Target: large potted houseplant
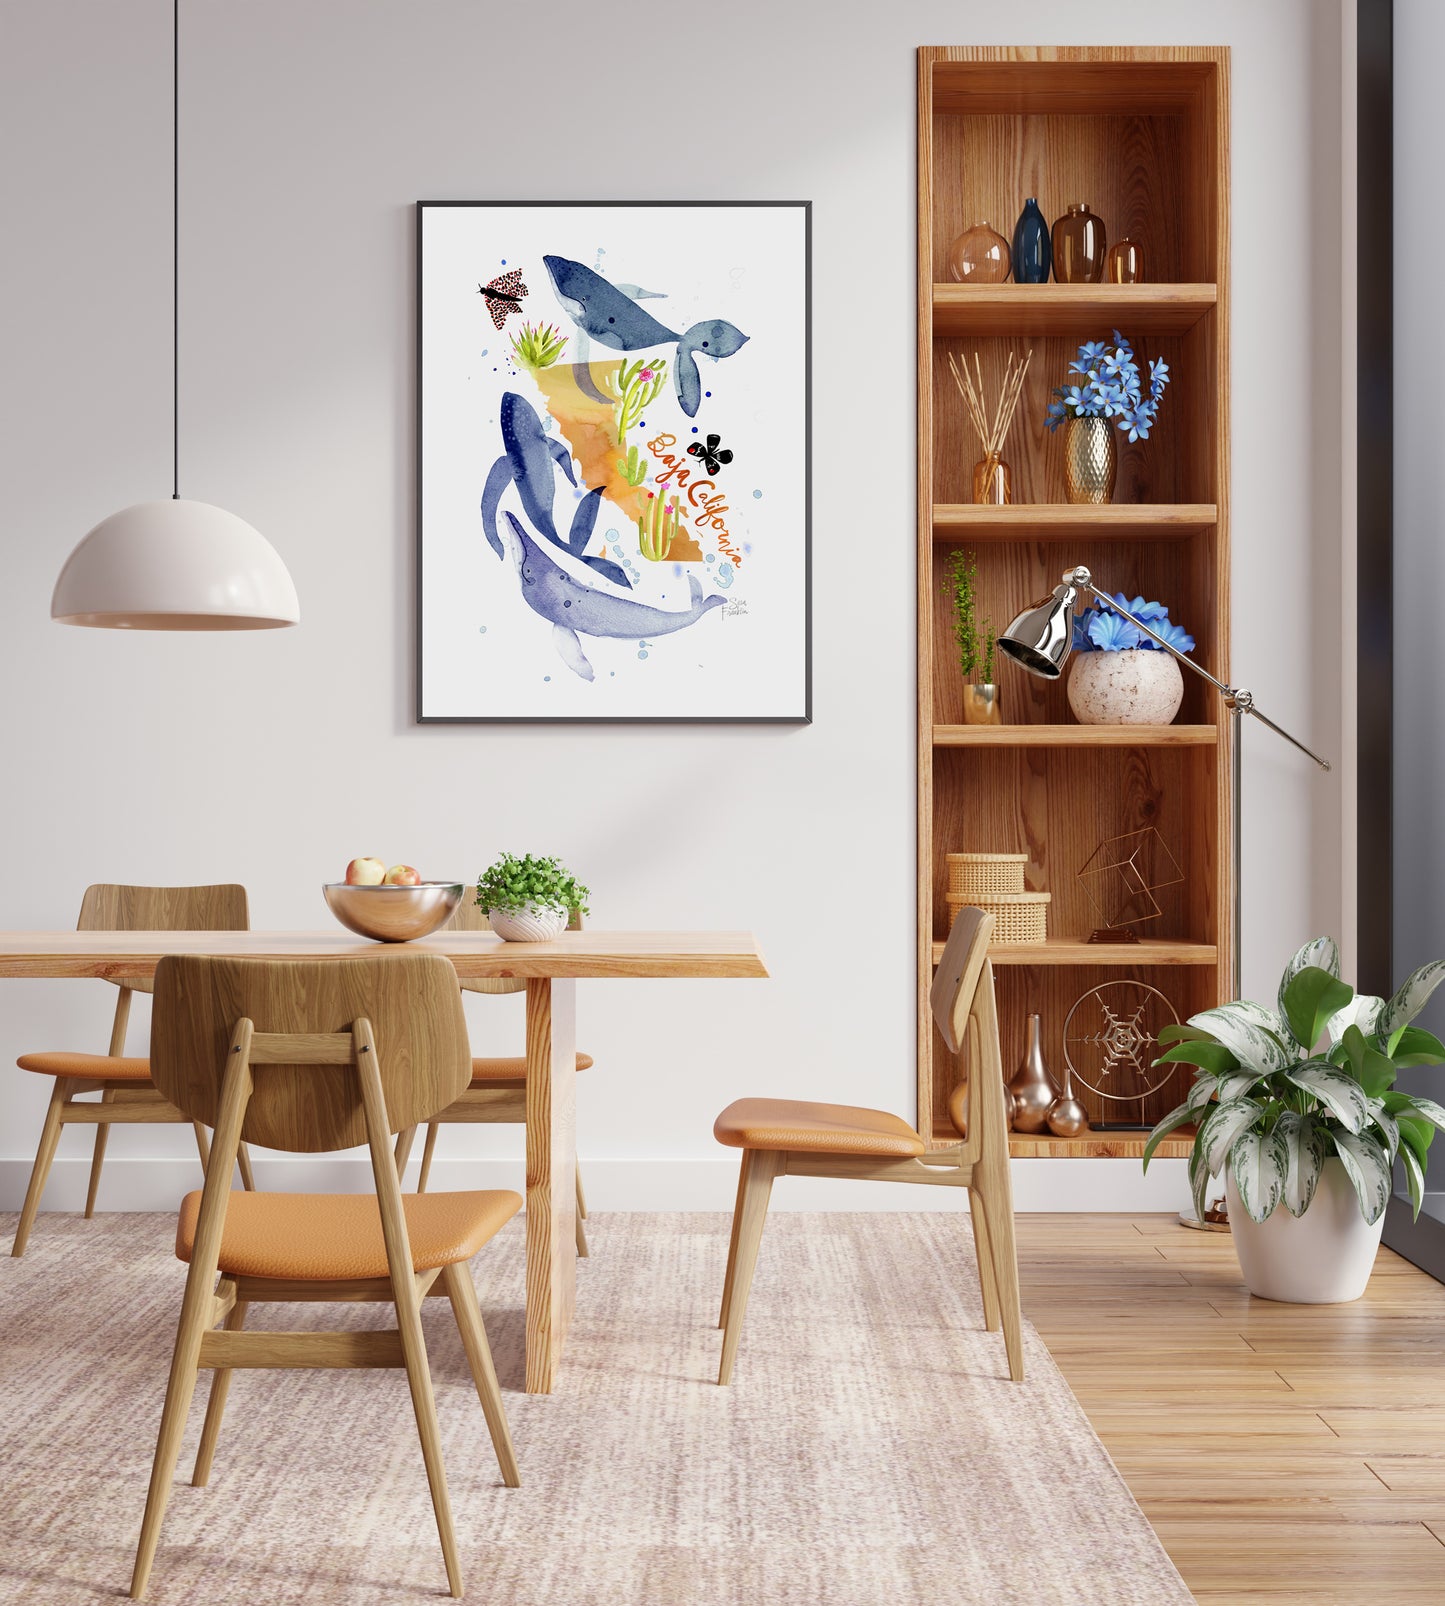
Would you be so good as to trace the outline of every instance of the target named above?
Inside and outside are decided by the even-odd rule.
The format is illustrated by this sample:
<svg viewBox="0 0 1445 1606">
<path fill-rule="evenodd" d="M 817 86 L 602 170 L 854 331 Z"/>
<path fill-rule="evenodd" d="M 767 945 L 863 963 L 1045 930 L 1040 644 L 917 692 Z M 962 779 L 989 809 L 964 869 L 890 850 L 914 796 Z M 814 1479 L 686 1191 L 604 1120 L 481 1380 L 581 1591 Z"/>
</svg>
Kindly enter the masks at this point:
<svg viewBox="0 0 1445 1606">
<path fill-rule="evenodd" d="M 1073 628 L 1074 659 L 1068 683 L 1068 701 L 1076 719 L 1085 724 L 1168 724 L 1174 720 L 1183 699 L 1183 678 L 1175 656 L 1105 603 L 1098 601 L 1075 618 Z M 1183 627 L 1170 621 L 1166 605 L 1127 595 L 1116 592 L 1114 600 L 1180 652 L 1190 653 L 1197 643 Z"/>
<path fill-rule="evenodd" d="M 1115 329 L 1112 346 L 1103 341 L 1084 342 L 1068 369 L 1080 382 L 1055 388 L 1044 422 L 1053 433 L 1062 425 L 1065 432 L 1065 500 L 1077 504 L 1108 504 L 1113 498 L 1117 469 L 1117 429 L 1131 442 L 1147 440 L 1171 373 L 1162 358 L 1149 361 L 1147 387 L 1130 343 Z"/>
<path fill-rule="evenodd" d="M 500 936 L 509 941 L 546 941 L 554 939 L 567 927 L 573 913 L 586 914 L 589 890 L 567 871 L 555 857 L 541 858 L 503 854 L 479 878 L 476 902 L 486 913 L 490 926 Z"/>
<path fill-rule="evenodd" d="M 1156 1064 L 1185 1063 L 1197 1068 L 1187 1100 L 1155 1126 L 1144 1151 L 1145 1167 L 1163 1137 L 1188 1122 L 1198 1123 L 1189 1168 L 1196 1212 L 1202 1216 L 1210 1177 L 1224 1175 L 1234 1241 L 1245 1283 L 1259 1297 L 1295 1303 L 1329 1303 L 1356 1299 L 1364 1292 L 1379 1244 L 1395 1161 L 1401 1162 L 1414 1212 L 1421 1210 L 1427 1154 L 1437 1128 L 1445 1131 L 1445 1107 L 1395 1090 L 1400 1068 L 1445 1062 L 1445 1044 L 1411 1022 L 1445 976 L 1445 962 L 1434 962 L 1415 972 L 1389 1001 L 1356 993 L 1339 979 L 1339 954 L 1333 939 L 1324 936 L 1302 947 L 1288 964 L 1279 985 L 1276 1011 L 1242 999 L 1201 1013 L 1160 1033 L 1167 1046 Z"/>
</svg>

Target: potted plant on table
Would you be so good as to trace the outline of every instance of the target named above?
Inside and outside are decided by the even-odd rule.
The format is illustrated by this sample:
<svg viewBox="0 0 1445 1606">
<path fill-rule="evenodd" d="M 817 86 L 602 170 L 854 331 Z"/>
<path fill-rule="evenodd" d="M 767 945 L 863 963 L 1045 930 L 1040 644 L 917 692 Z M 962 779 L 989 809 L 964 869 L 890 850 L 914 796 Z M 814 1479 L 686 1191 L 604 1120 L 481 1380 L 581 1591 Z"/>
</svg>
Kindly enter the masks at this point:
<svg viewBox="0 0 1445 1606">
<path fill-rule="evenodd" d="M 993 680 L 996 634 L 990 622 L 979 618 L 977 589 L 978 583 L 976 554 L 956 546 L 946 558 L 946 589 L 951 605 L 953 631 L 963 678 L 963 722 L 967 724 L 1000 724 L 998 689 Z"/>
<path fill-rule="evenodd" d="M 566 870 L 555 857 L 541 858 L 503 854 L 479 877 L 476 902 L 485 911 L 493 931 L 510 941 L 546 941 L 554 939 L 567 927 L 573 914 L 586 914 L 589 891 Z"/>
<path fill-rule="evenodd" d="M 1068 684 L 1068 702 L 1078 721 L 1089 724 L 1169 724 L 1177 714 L 1183 698 L 1183 675 L 1173 655 L 1120 614 L 1099 601 L 1075 617 L 1073 628 L 1074 661 Z M 1197 643 L 1186 630 L 1170 621 L 1167 605 L 1119 593 L 1113 594 L 1118 606 L 1142 621 L 1179 652 L 1191 653 Z"/>
<path fill-rule="evenodd" d="M 1197 1074 L 1186 1101 L 1155 1126 L 1144 1151 L 1145 1167 L 1164 1135 L 1189 1122 L 1198 1122 L 1189 1168 L 1196 1211 L 1201 1217 L 1210 1176 L 1224 1175 L 1233 1237 L 1245 1283 L 1259 1297 L 1294 1303 L 1330 1303 L 1357 1299 L 1366 1287 L 1381 1235 L 1396 1159 L 1402 1164 L 1414 1214 L 1421 1209 L 1428 1152 L 1436 1129 L 1445 1130 L 1445 1107 L 1395 1090 L 1396 1076 L 1403 1067 L 1445 1062 L 1445 1044 L 1411 1023 L 1445 975 L 1445 962 L 1432 962 L 1414 973 L 1390 1000 L 1359 994 L 1339 979 L 1339 953 L 1333 938 L 1321 937 L 1302 947 L 1288 964 L 1279 985 L 1276 1011 L 1242 999 L 1203 1012 L 1159 1035 L 1168 1046 L 1156 1062 L 1195 1065 Z"/>
<path fill-rule="evenodd" d="M 1113 346 L 1101 341 L 1083 343 L 1068 370 L 1082 381 L 1055 389 L 1044 420 L 1051 433 L 1065 425 L 1065 498 L 1071 504 L 1106 504 L 1112 501 L 1117 473 L 1116 428 L 1132 442 L 1147 440 L 1171 373 L 1162 358 L 1148 361 L 1148 393 L 1131 345 L 1119 331 L 1113 331 Z"/>
</svg>

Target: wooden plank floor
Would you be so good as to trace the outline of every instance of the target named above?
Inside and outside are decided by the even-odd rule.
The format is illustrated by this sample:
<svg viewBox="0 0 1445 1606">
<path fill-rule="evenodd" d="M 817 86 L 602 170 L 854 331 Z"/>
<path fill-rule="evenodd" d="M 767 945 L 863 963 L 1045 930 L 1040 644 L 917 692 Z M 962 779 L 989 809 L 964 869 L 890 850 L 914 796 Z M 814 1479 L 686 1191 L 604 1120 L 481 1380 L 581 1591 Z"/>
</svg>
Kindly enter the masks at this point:
<svg viewBox="0 0 1445 1606">
<path fill-rule="evenodd" d="M 1312 1606 L 1379 1601 L 1445 1604 L 1445 1287 L 1383 1248 L 1366 1296 L 1356 1304 L 1293 1307 L 1252 1299 L 1243 1287 L 1229 1236 L 1182 1229 L 1173 1216 L 1021 1215 L 1018 1220 L 1024 1310 L 1032 1319 L 1192 1592 L 1209 1606 Z"/>
</svg>

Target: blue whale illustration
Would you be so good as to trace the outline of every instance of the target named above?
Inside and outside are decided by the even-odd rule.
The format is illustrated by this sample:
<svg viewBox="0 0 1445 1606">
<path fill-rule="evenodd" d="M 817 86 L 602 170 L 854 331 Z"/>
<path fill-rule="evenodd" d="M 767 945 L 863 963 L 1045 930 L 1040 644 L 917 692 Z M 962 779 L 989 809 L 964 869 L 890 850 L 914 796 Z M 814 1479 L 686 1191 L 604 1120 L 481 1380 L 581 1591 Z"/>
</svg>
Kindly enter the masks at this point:
<svg viewBox="0 0 1445 1606">
<path fill-rule="evenodd" d="M 571 457 L 563 442 L 547 436 L 533 407 L 517 393 L 505 392 L 500 406 L 503 455 L 494 463 L 484 487 L 481 503 L 482 526 L 488 543 L 499 559 L 506 556 L 496 524 L 500 501 L 508 486 L 515 484 L 528 519 L 541 535 L 613 582 L 630 588 L 630 581 L 623 567 L 602 557 L 585 555 L 585 548 L 594 530 L 603 489 L 590 490 L 577 505 L 567 539 L 563 541 L 554 524 L 553 509 L 556 485 L 554 462 L 563 470 L 569 482 L 576 487 Z"/>
<path fill-rule="evenodd" d="M 689 576 L 691 607 L 681 611 L 665 611 L 626 597 L 611 596 L 574 578 L 562 570 L 526 532 L 512 513 L 505 513 L 507 541 L 520 580 L 523 599 L 532 610 L 553 625 L 553 644 L 565 664 L 582 679 L 592 682 L 596 673 L 582 651 L 579 635 L 633 639 L 649 639 L 686 628 L 726 601 L 720 594 L 704 597 L 696 577 Z"/>
<path fill-rule="evenodd" d="M 696 360 L 699 353 L 718 360 L 735 354 L 749 338 L 725 319 L 698 322 L 679 335 L 662 324 L 636 302 L 596 272 L 582 264 L 560 256 L 546 255 L 543 260 L 560 303 L 582 332 L 610 349 L 627 352 L 663 344 L 677 344 L 677 354 L 672 371 L 679 404 L 688 417 L 696 417 L 702 397 L 701 379 Z"/>
</svg>

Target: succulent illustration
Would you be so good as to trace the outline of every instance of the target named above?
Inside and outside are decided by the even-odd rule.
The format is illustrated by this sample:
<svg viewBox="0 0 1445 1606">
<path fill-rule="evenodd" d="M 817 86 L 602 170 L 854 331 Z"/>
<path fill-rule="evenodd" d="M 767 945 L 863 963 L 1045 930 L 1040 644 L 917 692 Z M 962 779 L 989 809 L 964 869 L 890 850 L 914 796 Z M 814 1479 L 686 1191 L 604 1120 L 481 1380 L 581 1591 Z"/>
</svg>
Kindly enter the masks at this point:
<svg viewBox="0 0 1445 1606">
<path fill-rule="evenodd" d="M 639 453 L 635 445 L 628 448 L 626 459 L 617 459 L 617 467 L 631 487 L 638 487 L 643 483 L 649 464 L 649 459 Z"/>
<path fill-rule="evenodd" d="M 662 497 L 652 497 L 649 508 L 638 520 L 638 531 L 642 556 L 650 561 L 659 562 L 666 560 L 682 522 L 678 499 L 674 497 L 666 506 Z"/>
<path fill-rule="evenodd" d="M 644 358 L 607 372 L 604 377 L 604 386 L 617 401 L 616 418 L 618 444 L 625 447 L 627 433 L 640 419 L 644 410 L 660 393 L 666 377 L 666 360 Z"/>
<path fill-rule="evenodd" d="M 527 324 L 521 326 L 510 341 L 519 364 L 531 370 L 545 369 L 555 363 L 565 349 L 566 337 L 552 324 Z"/>
</svg>

